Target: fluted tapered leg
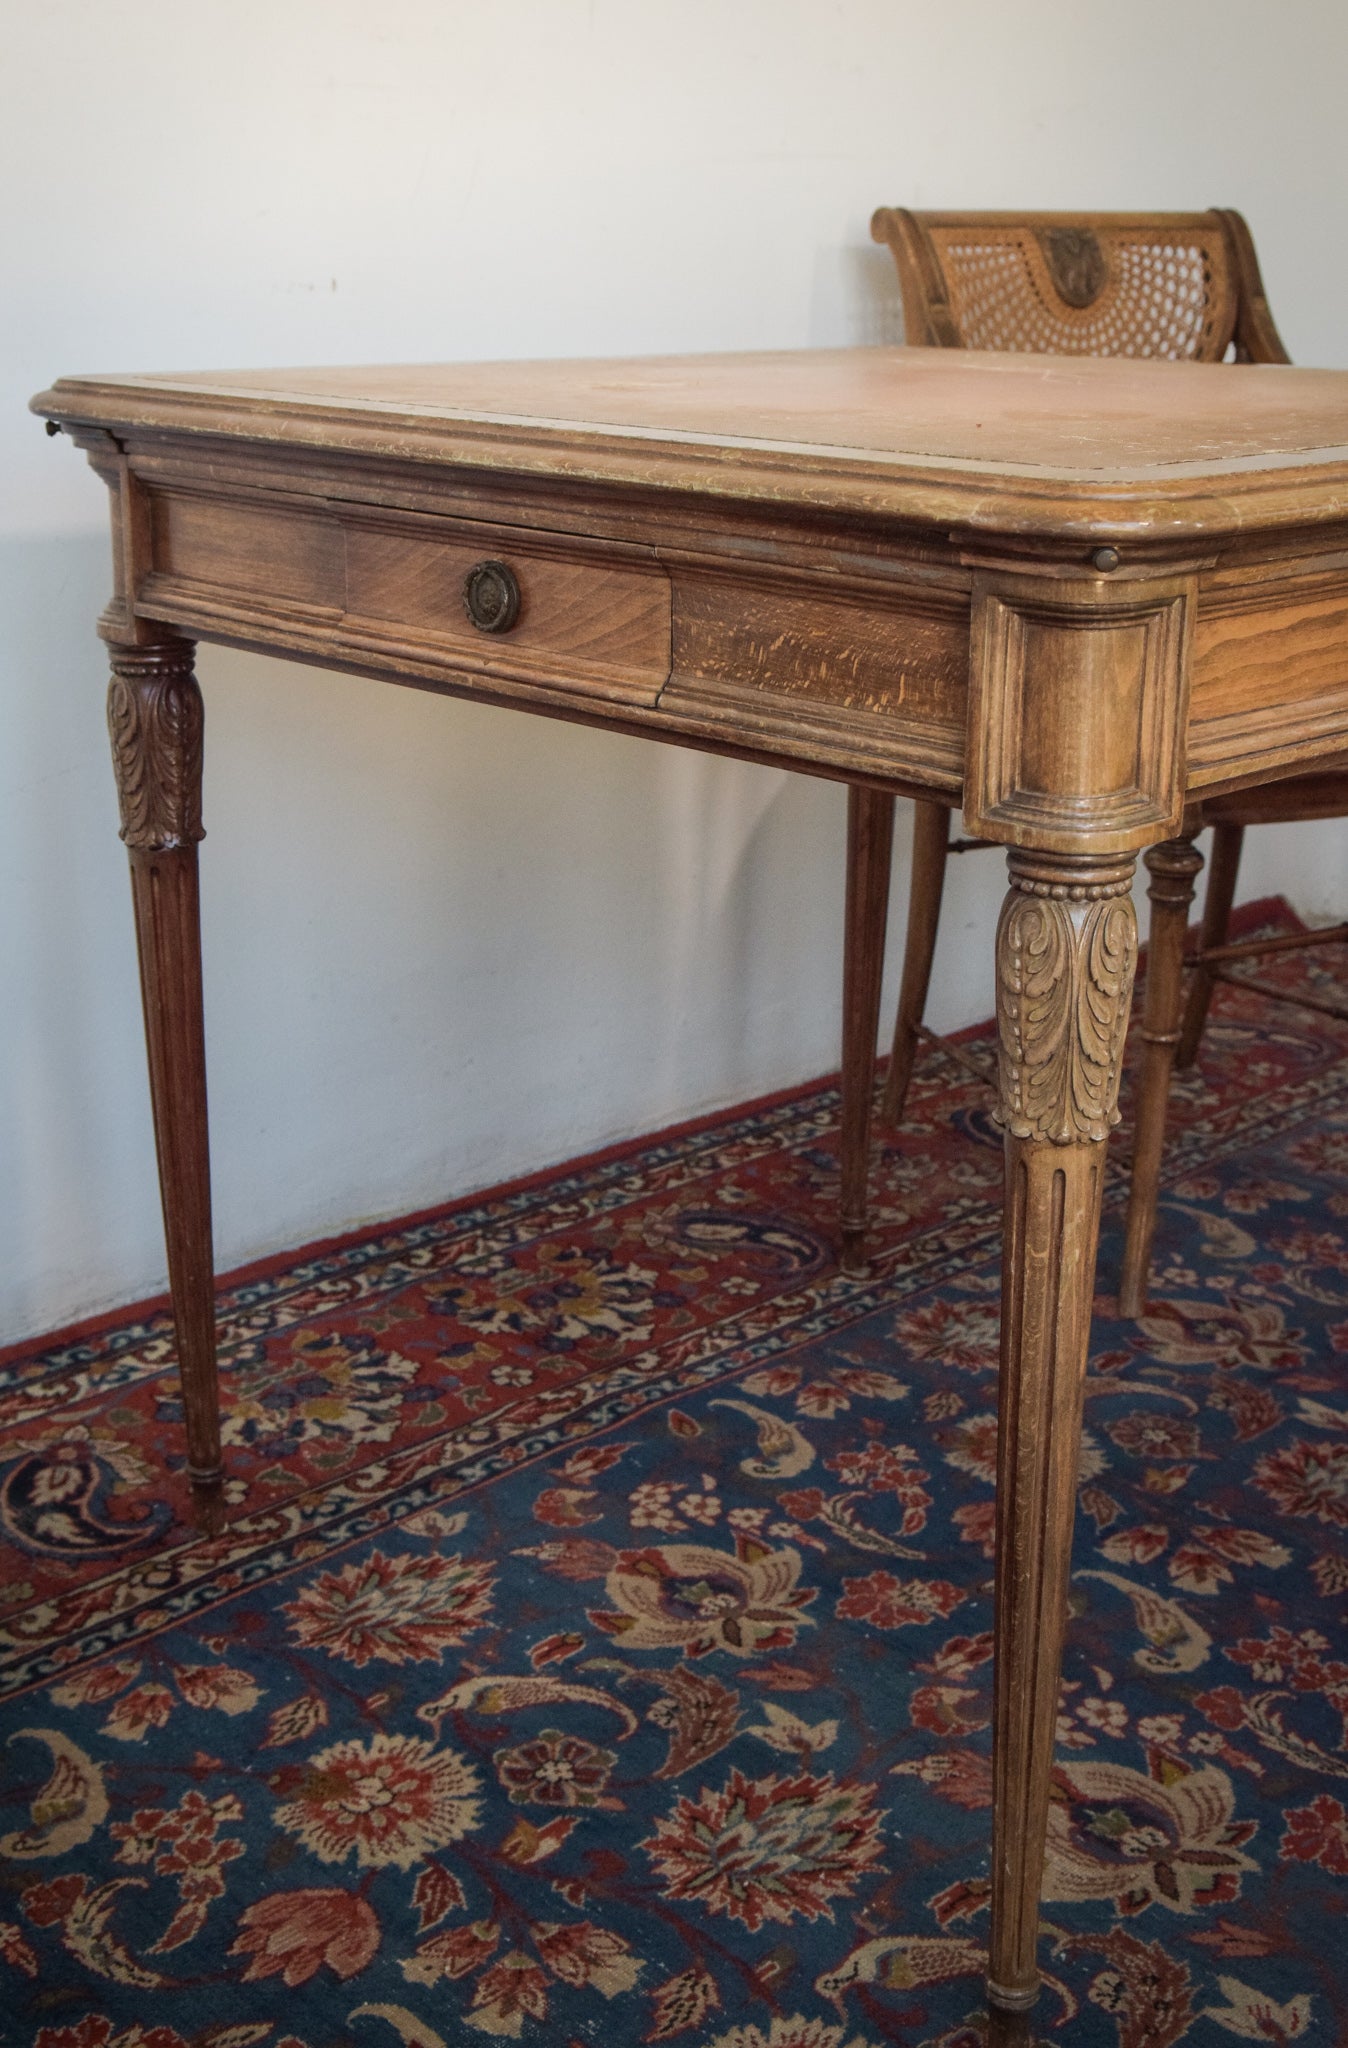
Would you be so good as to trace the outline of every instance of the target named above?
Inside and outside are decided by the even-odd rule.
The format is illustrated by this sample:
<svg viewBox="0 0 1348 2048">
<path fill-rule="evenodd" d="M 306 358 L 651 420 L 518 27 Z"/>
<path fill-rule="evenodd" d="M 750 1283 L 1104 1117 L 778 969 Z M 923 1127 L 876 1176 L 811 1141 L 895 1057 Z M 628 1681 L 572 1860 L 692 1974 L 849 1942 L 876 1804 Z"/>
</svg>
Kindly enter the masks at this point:
<svg viewBox="0 0 1348 2048">
<path fill-rule="evenodd" d="M 113 648 L 108 714 L 125 841 L 130 861 L 153 1116 L 194 1508 L 199 1525 L 212 1530 L 220 1525 L 222 1470 L 218 1401 L 197 858 L 201 827 L 202 702 L 192 669 L 192 644 L 175 639 L 149 645 Z"/>
<path fill-rule="evenodd" d="M 903 971 L 891 1059 L 880 1113 L 886 1122 L 896 1124 L 902 1120 L 927 998 L 938 929 L 948 852 L 950 808 L 935 801 L 917 801 L 914 806 L 913 843 L 908 916 Z"/>
<path fill-rule="evenodd" d="M 1151 906 L 1143 1018 L 1140 1029 L 1144 1048 L 1139 1076 L 1130 1192 L 1119 1292 L 1120 1314 L 1135 1317 L 1144 1313 L 1157 1211 L 1161 1162 L 1171 1078 L 1179 1036 L 1183 996 L 1183 961 L 1190 911 L 1203 857 L 1187 836 L 1148 849 L 1143 858 L 1151 877 L 1148 893 Z"/>
<path fill-rule="evenodd" d="M 891 864 L 895 803 L 893 795 L 849 784 L 845 925 L 841 1113 L 841 1263 L 848 1272 L 864 1269 L 868 1205 L 868 1178 L 872 1103 Z"/>
<path fill-rule="evenodd" d="M 1006 1181 L 997 1494 L 993 1845 L 989 1988 L 996 2041 L 1028 2038 L 1010 2015 L 1026 2013 L 1036 1998 L 1038 1918 L 1074 1513 L 1082 1406 L 1107 1132 L 1117 1120 L 1118 1078 L 1136 955 L 1131 856 L 1094 859 L 1013 851 L 997 942 L 1000 1106 L 1005 1131 Z"/>
</svg>

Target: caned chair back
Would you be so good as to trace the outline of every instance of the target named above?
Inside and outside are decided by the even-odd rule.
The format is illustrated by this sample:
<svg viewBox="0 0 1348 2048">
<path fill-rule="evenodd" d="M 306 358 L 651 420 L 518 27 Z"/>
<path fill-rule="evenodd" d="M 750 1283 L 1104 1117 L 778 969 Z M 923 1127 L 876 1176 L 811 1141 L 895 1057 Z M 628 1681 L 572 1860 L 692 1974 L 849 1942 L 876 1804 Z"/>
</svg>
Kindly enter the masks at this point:
<svg viewBox="0 0 1348 2048">
<path fill-rule="evenodd" d="M 872 237 L 890 247 L 897 265 L 905 314 L 905 338 L 910 344 L 1018 352 L 1168 358 L 1173 360 L 1283 362 L 1288 359 L 1267 306 L 1250 233 L 1240 214 L 1227 208 L 1189 214 L 927 212 L 882 207 L 872 216 Z"/>
</svg>

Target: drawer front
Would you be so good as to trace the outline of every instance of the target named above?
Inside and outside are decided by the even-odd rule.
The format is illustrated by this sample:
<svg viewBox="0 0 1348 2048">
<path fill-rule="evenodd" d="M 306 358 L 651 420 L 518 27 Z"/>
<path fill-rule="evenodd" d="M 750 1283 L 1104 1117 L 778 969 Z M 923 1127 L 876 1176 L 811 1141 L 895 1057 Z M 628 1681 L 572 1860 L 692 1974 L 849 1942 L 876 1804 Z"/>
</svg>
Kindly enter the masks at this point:
<svg viewBox="0 0 1348 2048">
<path fill-rule="evenodd" d="M 668 575 L 651 560 L 594 549 L 592 545 L 483 525 L 448 528 L 426 536 L 364 523 L 345 525 L 346 613 L 350 627 L 373 631 L 393 627 L 400 636 L 451 648 L 456 665 L 488 676 L 547 681 L 652 705 L 669 674 L 671 636 L 671 596 Z M 469 579 L 488 564 L 492 584 L 504 578 L 517 594 L 515 616 L 503 629 L 473 622 L 467 598 Z"/>
<path fill-rule="evenodd" d="M 282 506 L 259 499 L 156 490 L 152 505 L 152 568 L 137 594 L 144 606 L 217 631 L 231 626 L 244 637 L 263 637 L 278 618 L 331 647 L 333 659 L 525 683 L 557 686 L 568 693 L 653 706 L 670 672 L 671 604 L 669 577 L 648 551 L 571 536 L 336 504 Z M 483 564 L 497 565 L 492 582 L 515 590 L 513 617 L 475 624 L 467 600 L 468 581 Z"/>
</svg>

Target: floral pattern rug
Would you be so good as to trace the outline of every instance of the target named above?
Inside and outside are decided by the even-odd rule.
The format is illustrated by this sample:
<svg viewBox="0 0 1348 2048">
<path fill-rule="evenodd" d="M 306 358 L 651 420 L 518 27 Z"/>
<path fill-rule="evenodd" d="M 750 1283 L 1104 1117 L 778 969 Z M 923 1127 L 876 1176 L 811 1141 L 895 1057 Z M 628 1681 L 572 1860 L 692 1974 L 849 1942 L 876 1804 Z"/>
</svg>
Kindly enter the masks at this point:
<svg viewBox="0 0 1348 2048">
<path fill-rule="evenodd" d="M 231 1516 L 209 1541 L 186 1523 L 180 1421 L 165 1315 L 133 1312 L 0 1359 L 0 1713 L 0 2040 L 30 2048 L 428 2048 L 504 2040 L 559 2047 L 974 2048 L 987 1919 L 992 1538 L 1000 1161 L 985 1090 L 943 1056 L 921 1069 L 906 1127 L 877 1148 L 875 1261 L 863 1281 L 836 1268 L 836 1094 L 825 1086 L 636 1146 L 530 1184 L 254 1270 L 221 1290 Z M 1115 1316 L 1126 1123 L 1102 1247 L 1044 1903 L 1042 2033 L 1067 2048 L 1344 2040 L 1348 2012 L 1348 1026 L 1244 992 L 1220 993 L 1198 1071 L 1178 1083 L 1151 1310 L 1139 1324 Z M 1348 952 L 1332 947 L 1272 969 L 1288 984 L 1348 989 Z"/>
</svg>

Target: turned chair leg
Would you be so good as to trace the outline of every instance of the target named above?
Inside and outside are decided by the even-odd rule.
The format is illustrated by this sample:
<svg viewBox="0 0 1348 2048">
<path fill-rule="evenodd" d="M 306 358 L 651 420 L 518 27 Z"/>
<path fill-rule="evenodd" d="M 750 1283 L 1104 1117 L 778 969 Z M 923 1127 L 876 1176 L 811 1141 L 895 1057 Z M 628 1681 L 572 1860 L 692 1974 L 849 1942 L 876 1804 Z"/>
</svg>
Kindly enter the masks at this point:
<svg viewBox="0 0 1348 2048">
<path fill-rule="evenodd" d="M 1215 826 L 1209 876 L 1200 935 L 1200 953 L 1226 943 L 1244 837 L 1244 826 L 1220 822 Z M 1218 972 L 1201 961 L 1196 967 L 1183 1020 L 1175 1061 L 1177 1068 L 1186 1069 L 1195 1062 Z"/>
<path fill-rule="evenodd" d="M 1143 857 L 1151 877 L 1148 893 L 1151 909 L 1143 1018 L 1140 1030 L 1144 1048 L 1139 1079 L 1131 1183 L 1119 1295 L 1119 1312 L 1133 1318 L 1144 1312 L 1159 1193 L 1160 1171 L 1172 1067 L 1178 1040 L 1183 991 L 1183 958 L 1189 915 L 1202 858 L 1189 835 L 1150 848 Z"/>
<path fill-rule="evenodd" d="M 948 850 L 950 809 L 941 803 L 922 800 L 914 804 L 913 849 L 908 919 L 902 980 L 891 1060 L 880 1112 L 886 1122 L 894 1125 L 902 1120 L 927 998 L 940 914 Z"/>
<path fill-rule="evenodd" d="M 849 784 L 845 923 L 841 1100 L 841 1263 L 847 1272 L 864 1271 L 870 1129 L 890 875 L 895 804 L 894 795 Z"/>
</svg>

